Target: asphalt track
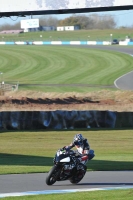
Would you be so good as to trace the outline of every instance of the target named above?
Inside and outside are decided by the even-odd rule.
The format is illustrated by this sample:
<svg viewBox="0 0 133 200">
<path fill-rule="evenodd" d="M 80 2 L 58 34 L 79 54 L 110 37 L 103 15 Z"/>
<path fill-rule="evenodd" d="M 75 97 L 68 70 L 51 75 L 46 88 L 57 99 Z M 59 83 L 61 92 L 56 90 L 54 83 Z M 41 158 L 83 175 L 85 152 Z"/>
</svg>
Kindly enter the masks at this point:
<svg viewBox="0 0 133 200">
<path fill-rule="evenodd" d="M 52 193 L 52 192 L 53 191 L 57 191 L 53 193 L 66 190 L 68 191 L 71 190 L 90 190 L 92 189 L 97 190 L 102 189 L 129 188 L 133 188 L 133 171 L 99 171 L 97 172 L 87 172 L 85 176 L 82 181 L 78 184 L 77 185 L 73 185 L 68 181 L 57 182 L 52 186 L 47 186 L 45 182 L 46 177 L 47 173 L 26 174 L 0 175 L 0 197 L 9 196 L 13 196 L 13 192 L 17 194 L 14 196 L 28 195 L 31 193 L 32 195 L 36 194 L 41 194 Z M 114 84 L 120 89 L 129 90 L 133 90 L 133 72 L 130 72 L 117 79 Z M 131 55 L 133 55 L 133 48 L 124 47 L 118 46 L 84 46 L 84 48 L 93 48 L 107 50 L 117 51 Z M 34 193 L 32 194 L 31 192 L 27 194 L 28 191 L 34 191 Z"/>
<path fill-rule="evenodd" d="M 4 175 L 0 175 L 0 194 L 7 193 L 21 192 L 32 191 L 48 191 L 59 190 L 80 189 L 86 189 L 101 188 L 105 188 L 124 187 L 129 187 L 129 186 L 133 188 L 133 171 L 94 171 L 96 172 L 89 171 L 91 172 L 87 172 L 85 176 L 79 184 L 75 185 L 71 184 L 69 181 L 65 181 L 57 182 L 54 185 L 50 186 L 46 185 L 45 181 L 47 174 L 47 173 L 26 174 L 20 174 Z"/>
</svg>

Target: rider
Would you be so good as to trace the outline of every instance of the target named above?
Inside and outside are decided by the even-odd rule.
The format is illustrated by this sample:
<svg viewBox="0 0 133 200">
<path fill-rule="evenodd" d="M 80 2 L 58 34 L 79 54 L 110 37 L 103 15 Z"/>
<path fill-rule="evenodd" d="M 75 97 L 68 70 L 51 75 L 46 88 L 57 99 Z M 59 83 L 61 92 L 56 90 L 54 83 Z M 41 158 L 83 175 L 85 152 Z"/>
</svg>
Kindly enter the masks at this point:
<svg viewBox="0 0 133 200">
<path fill-rule="evenodd" d="M 71 148 L 75 147 L 77 148 L 78 154 L 77 158 L 78 158 L 77 162 L 80 162 L 89 160 L 89 156 L 90 146 L 86 138 L 83 138 L 82 134 L 79 133 L 75 135 L 73 141 L 69 146 L 66 146 L 64 147 L 68 152 Z"/>
</svg>

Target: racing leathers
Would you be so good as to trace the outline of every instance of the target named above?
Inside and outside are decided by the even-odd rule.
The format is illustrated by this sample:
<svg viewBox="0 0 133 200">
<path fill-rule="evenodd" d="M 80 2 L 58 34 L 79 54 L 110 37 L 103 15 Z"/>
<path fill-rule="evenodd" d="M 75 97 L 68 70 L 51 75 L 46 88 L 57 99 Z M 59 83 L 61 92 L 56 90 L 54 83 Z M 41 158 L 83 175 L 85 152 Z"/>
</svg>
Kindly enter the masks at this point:
<svg viewBox="0 0 133 200">
<path fill-rule="evenodd" d="M 72 142 L 69 146 L 65 146 L 65 149 L 68 150 L 73 149 L 71 148 L 76 147 L 77 151 L 76 157 L 79 159 L 76 161 L 80 162 L 84 161 L 85 163 L 88 159 L 89 161 L 89 156 L 90 146 L 86 138 L 84 138 L 82 144 L 80 145 L 76 145 L 75 142 Z"/>
</svg>

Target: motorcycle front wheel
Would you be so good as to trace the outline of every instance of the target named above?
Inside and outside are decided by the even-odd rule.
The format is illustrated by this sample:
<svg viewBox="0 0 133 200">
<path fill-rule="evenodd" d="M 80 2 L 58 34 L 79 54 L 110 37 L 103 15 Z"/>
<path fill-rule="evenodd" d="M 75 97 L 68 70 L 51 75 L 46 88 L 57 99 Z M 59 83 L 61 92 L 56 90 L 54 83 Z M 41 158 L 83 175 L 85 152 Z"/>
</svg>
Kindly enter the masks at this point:
<svg viewBox="0 0 133 200">
<path fill-rule="evenodd" d="M 47 177 L 46 178 L 46 184 L 48 185 L 52 185 L 56 182 L 57 178 L 58 168 L 55 164 L 50 170 L 48 173 Z"/>
</svg>

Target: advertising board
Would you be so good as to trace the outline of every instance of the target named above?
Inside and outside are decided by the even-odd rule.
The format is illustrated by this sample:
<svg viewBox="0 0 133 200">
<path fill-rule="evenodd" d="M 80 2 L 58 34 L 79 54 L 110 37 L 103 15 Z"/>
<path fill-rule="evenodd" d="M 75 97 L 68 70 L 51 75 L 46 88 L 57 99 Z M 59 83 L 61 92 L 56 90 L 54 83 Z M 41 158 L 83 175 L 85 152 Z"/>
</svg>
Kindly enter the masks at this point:
<svg viewBox="0 0 133 200">
<path fill-rule="evenodd" d="M 26 20 L 21 20 L 21 27 L 22 29 L 33 28 L 38 28 L 39 26 L 39 19 L 30 19 Z"/>
</svg>

